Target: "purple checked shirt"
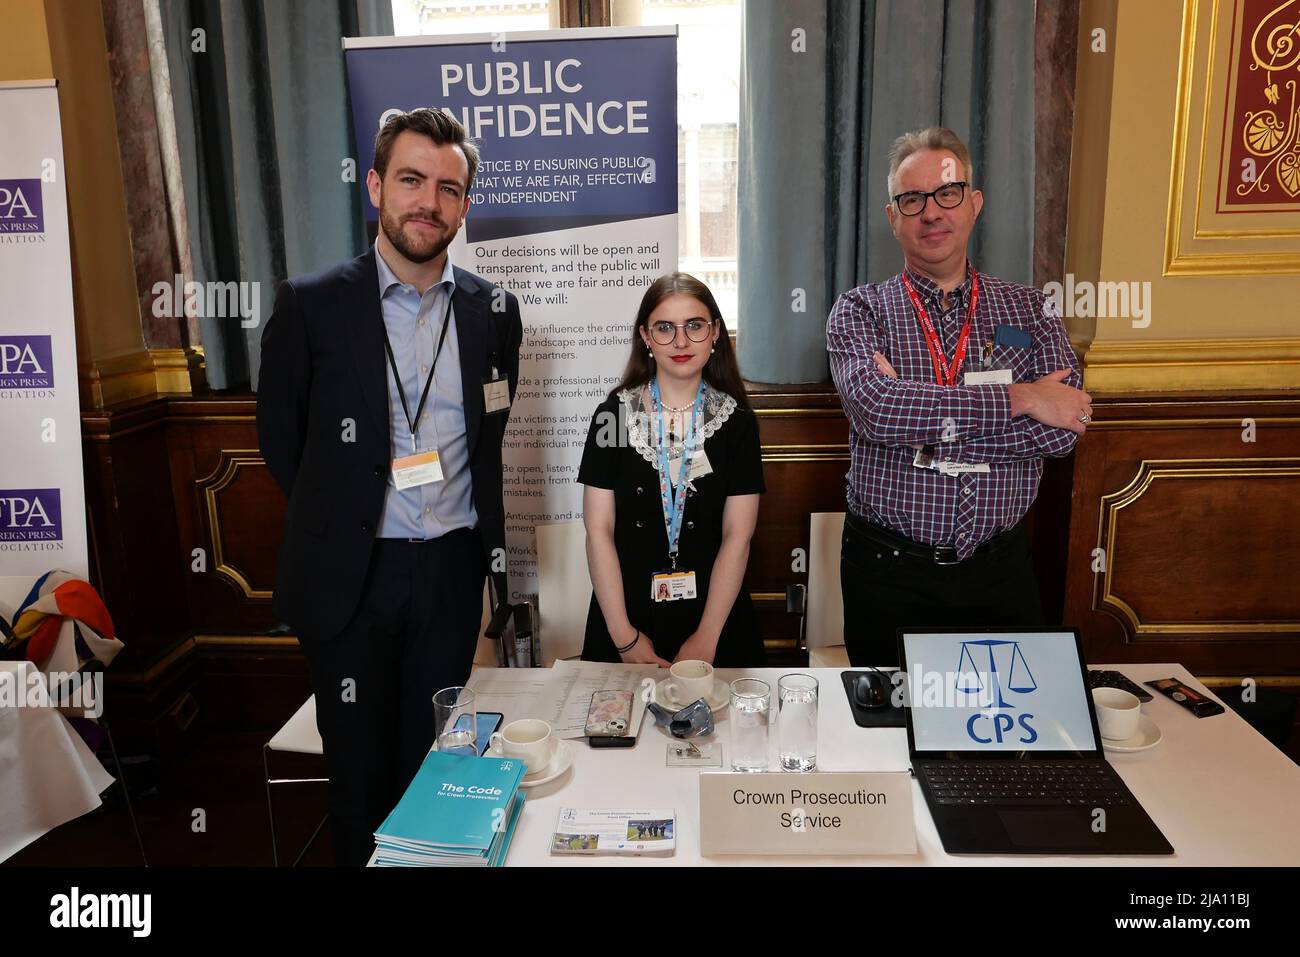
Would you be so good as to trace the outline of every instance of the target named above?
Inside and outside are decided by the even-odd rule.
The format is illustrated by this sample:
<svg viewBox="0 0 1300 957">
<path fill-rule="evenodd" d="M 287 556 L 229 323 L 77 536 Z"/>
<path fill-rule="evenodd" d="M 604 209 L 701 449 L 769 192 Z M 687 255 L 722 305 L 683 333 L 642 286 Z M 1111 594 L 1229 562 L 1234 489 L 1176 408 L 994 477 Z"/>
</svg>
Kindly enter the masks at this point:
<svg viewBox="0 0 1300 957">
<path fill-rule="evenodd" d="M 927 545 L 953 545 L 959 559 L 965 559 L 984 541 L 1014 526 L 1025 515 L 1037 492 L 1044 456 L 1061 457 L 1069 453 L 1079 436 L 1070 430 L 1049 427 L 1025 416 L 1011 417 L 1009 391 L 1006 385 L 938 386 L 926 340 L 899 274 L 883 282 L 862 285 L 839 296 L 827 322 L 827 344 L 832 375 L 850 425 L 851 464 L 847 477 L 847 505 L 855 515 Z M 980 273 L 977 307 L 959 383 L 966 372 L 980 368 L 983 349 L 998 325 L 1009 325 L 1031 334 L 1032 348 L 996 347 L 993 365 L 1012 368 L 1015 382 L 1031 382 L 1059 369 L 1071 369 L 1065 384 L 1081 389 L 1078 365 L 1061 320 L 1045 312 L 1042 291 Z M 943 311 L 938 285 L 908 269 L 908 275 L 939 335 L 950 361 L 969 308 L 970 272 L 961 286 L 949 294 L 949 310 Z M 913 465 L 916 445 L 934 444 L 936 461 L 989 464 L 989 473 L 965 472 L 952 476 Z M 898 373 L 897 379 L 879 372 L 872 357 L 879 350 Z"/>
</svg>

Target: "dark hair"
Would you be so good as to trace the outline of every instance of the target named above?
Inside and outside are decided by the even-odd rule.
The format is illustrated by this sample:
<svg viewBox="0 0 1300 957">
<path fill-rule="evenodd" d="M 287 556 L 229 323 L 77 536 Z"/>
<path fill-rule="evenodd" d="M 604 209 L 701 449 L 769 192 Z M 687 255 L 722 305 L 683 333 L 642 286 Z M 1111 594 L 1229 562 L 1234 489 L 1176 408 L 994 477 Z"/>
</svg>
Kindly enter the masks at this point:
<svg viewBox="0 0 1300 957">
<path fill-rule="evenodd" d="M 420 108 L 411 111 L 394 113 L 385 121 L 375 139 L 373 167 L 381 179 L 385 176 L 394 141 L 403 131 L 410 131 L 429 137 L 437 145 L 454 145 L 460 148 L 466 159 L 468 166 L 467 192 L 472 187 L 479 162 L 479 150 L 469 137 L 464 126 L 447 111 L 439 109 Z"/>
<path fill-rule="evenodd" d="M 697 300 L 706 307 L 719 329 L 719 335 L 712 354 L 702 371 L 704 381 L 712 387 L 729 395 L 744 409 L 751 408 L 728 332 L 714 296 L 705 284 L 687 273 L 675 272 L 660 277 L 648 287 L 641 302 L 631 334 L 631 351 L 621 382 L 611 393 L 611 397 L 623 390 L 637 389 L 649 383 L 655 373 L 654 362 L 638 332 L 648 325 L 650 316 L 663 300 L 675 294 L 684 294 Z"/>
</svg>

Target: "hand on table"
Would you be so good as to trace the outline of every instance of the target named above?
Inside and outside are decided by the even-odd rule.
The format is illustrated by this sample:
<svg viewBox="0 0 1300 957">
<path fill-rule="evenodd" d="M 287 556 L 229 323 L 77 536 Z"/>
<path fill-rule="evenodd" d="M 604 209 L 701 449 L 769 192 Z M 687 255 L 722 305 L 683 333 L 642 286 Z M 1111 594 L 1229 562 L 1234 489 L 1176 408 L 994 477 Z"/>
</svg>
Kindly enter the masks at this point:
<svg viewBox="0 0 1300 957">
<path fill-rule="evenodd" d="M 685 660 L 701 660 L 712 664 L 716 651 L 716 639 L 711 639 L 697 632 L 691 635 L 681 646 L 673 659 L 673 663 Z"/>
<path fill-rule="evenodd" d="M 626 652 L 620 655 L 622 662 L 637 664 L 653 663 L 662 668 L 669 668 L 671 663 L 658 656 L 649 637 L 641 633 L 638 638 L 636 644 Z M 623 641 L 631 640 L 630 636 Z"/>
</svg>

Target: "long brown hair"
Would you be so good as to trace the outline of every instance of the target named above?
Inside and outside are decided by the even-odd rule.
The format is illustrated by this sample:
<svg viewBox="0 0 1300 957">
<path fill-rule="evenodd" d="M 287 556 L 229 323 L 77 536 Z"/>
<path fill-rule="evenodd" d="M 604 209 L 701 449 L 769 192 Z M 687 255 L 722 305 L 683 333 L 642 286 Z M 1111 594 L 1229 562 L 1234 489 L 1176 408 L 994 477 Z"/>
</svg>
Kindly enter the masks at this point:
<svg viewBox="0 0 1300 957">
<path fill-rule="evenodd" d="M 674 294 L 683 294 L 692 297 L 704 305 L 720 331 L 712 353 L 702 371 L 702 377 L 708 385 L 731 396 L 742 408 L 751 408 L 728 332 L 715 299 L 707 285 L 687 273 L 675 272 L 660 277 L 647 288 L 640 305 L 631 333 L 631 351 L 621 382 L 611 393 L 611 397 L 621 391 L 637 389 L 648 384 L 655 375 L 655 364 L 640 335 L 640 330 L 646 328 L 650 316 L 662 301 Z"/>
</svg>

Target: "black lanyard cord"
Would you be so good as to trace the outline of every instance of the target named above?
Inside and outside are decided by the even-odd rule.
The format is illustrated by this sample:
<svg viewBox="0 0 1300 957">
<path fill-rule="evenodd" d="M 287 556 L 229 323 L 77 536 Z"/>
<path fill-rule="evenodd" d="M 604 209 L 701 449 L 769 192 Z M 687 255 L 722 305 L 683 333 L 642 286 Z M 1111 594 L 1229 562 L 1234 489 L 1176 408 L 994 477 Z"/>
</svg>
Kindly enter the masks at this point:
<svg viewBox="0 0 1300 957">
<path fill-rule="evenodd" d="M 404 387 L 397 366 L 385 323 L 381 320 L 385 348 L 398 390 L 401 403 L 412 436 L 416 435 L 416 426 L 425 407 L 434 377 L 437 362 L 446 338 L 452 307 L 452 295 L 449 291 L 447 305 L 434 357 L 430 367 L 429 374 L 423 389 L 415 415 L 412 419 Z"/>
</svg>

